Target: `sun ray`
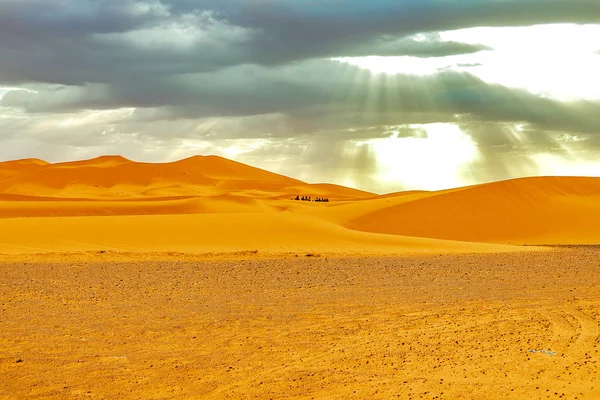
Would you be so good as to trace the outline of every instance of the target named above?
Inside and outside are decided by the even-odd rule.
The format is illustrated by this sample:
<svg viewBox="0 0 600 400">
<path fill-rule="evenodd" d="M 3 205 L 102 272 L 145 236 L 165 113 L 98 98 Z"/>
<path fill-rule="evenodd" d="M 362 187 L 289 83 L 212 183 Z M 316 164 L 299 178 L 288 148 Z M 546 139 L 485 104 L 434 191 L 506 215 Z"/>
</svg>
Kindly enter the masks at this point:
<svg viewBox="0 0 600 400">
<path fill-rule="evenodd" d="M 399 137 L 397 131 L 391 138 L 375 139 L 357 142 L 357 146 L 367 145 L 376 155 L 379 172 L 379 179 L 385 184 L 395 183 L 399 186 L 411 189 L 424 189 L 431 190 L 442 189 L 459 186 L 465 183 L 459 172 L 461 167 L 465 166 L 474 161 L 480 156 L 475 142 L 456 125 L 447 123 L 435 123 L 422 125 L 409 125 L 410 129 L 417 130 L 421 129 L 425 132 L 425 136 Z"/>
</svg>

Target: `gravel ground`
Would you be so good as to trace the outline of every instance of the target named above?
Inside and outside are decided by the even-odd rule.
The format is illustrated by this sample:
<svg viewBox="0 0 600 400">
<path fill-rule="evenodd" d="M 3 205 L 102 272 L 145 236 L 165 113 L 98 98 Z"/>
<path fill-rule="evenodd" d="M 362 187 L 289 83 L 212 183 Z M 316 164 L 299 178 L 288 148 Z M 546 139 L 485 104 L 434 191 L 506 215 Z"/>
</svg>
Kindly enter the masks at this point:
<svg viewBox="0 0 600 400">
<path fill-rule="evenodd" d="M 252 254 L 178 260 L 176 256 L 120 261 L 117 256 L 108 261 L 91 257 L 31 257 L 0 261 L 0 399 L 45 398 L 141 399 L 192 398 L 238 399 L 327 398 L 420 398 L 424 399 L 479 398 L 543 398 L 600 399 L 599 349 L 600 345 L 600 247 L 567 247 L 545 252 L 498 254 L 373 257 L 282 256 L 271 259 Z"/>
</svg>

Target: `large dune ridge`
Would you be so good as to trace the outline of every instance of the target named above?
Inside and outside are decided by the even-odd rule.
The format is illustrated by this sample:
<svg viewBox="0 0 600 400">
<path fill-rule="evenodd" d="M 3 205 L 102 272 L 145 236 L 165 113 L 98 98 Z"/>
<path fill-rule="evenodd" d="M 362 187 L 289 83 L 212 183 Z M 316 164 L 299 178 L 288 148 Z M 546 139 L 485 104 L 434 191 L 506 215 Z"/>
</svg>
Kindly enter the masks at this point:
<svg viewBox="0 0 600 400">
<path fill-rule="evenodd" d="M 436 192 L 375 210 L 350 221 L 345 226 L 360 230 L 423 237 L 483 242 L 531 244 L 600 244 L 600 178 L 584 177 L 530 177 L 484 184 L 447 191 Z"/>
<path fill-rule="evenodd" d="M 66 252 L 104 250 L 149 252 L 154 251 L 198 252 L 258 250 L 273 252 L 312 251 L 320 252 L 361 253 L 432 252 L 469 252 L 516 251 L 520 248 L 512 245 L 534 245 L 599 244 L 600 238 L 600 178 L 568 177 L 530 177 L 439 191 L 409 191 L 381 195 L 328 183 L 312 184 L 216 156 L 196 156 L 169 163 L 136 162 L 120 156 L 103 156 L 87 160 L 53 163 L 35 159 L 0 162 L 0 251 L 8 253 L 62 251 Z M 327 198 L 327 203 L 292 200 L 296 195 Z"/>
</svg>

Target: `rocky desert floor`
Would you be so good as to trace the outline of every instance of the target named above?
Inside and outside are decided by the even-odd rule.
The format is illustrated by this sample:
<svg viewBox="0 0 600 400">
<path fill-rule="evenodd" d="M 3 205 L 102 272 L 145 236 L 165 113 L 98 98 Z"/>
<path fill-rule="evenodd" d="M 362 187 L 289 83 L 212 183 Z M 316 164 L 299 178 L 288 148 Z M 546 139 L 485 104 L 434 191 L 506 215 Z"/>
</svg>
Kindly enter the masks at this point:
<svg viewBox="0 0 600 400">
<path fill-rule="evenodd" d="M 553 250 L 502 254 L 406 255 L 394 257 L 348 257 L 298 254 L 268 255 L 242 253 L 225 256 L 141 255 L 137 257 L 106 253 L 63 256 L 13 256 L 0 260 L 0 399 L 54 398 L 59 399 L 164 399 L 168 398 L 245 399 L 366 399 L 388 398 L 419 399 L 546 399 L 600 399 L 600 247 L 566 247 Z"/>
</svg>

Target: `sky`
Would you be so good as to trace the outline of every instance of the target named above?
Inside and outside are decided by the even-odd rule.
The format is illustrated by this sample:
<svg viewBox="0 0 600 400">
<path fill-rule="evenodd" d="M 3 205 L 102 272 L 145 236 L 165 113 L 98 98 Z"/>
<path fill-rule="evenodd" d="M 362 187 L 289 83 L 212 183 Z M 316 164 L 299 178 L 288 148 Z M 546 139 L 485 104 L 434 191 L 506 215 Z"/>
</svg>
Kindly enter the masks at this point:
<svg viewBox="0 0 600 400">
<path fill-rule="evenodd" d="M 35 157 L 54 162 L 118 154 L 137 161 L 168 162 L 194 155 L 215 154 L 310 182 L 330 182 L 380 193 L 417 189 L 433 190 L 525 176 L 542 175 L 600 175 L 600 2 L 594 0 L 85 0 L 0 0 L 0 160 Z"/>
</svg>

